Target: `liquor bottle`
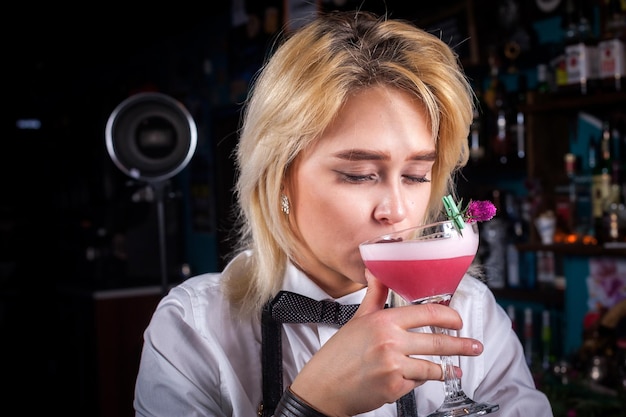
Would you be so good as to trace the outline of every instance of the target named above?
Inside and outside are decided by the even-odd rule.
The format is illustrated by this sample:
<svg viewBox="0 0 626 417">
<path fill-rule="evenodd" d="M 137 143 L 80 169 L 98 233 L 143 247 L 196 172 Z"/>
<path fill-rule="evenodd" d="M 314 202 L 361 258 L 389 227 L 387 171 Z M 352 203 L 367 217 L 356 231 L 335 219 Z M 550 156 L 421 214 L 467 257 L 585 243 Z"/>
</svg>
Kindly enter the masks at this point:
<svg viewBox="0 0 626 417">
<path fill-rule="evenodd" d="M 470 128 L 469 144 L 470 146 L 470 156 L 473 162 L 477 162 L 483 159 L 485 155 L 485 150 L 483 142 L 484 140 L 484 128 L 483 117 L 480 111 L 484 111 L 481 91 L 477 89 L 476 90 L 477 103 L 473 110 L 473 119 Z"/>
<path fill-rule="evenodd" d="M 496 123 L 492 138 L 492 147 L 498 161 L 502 164 L 508 164 L 508 155 L 509 151 L 508 149 L 509 141 L 508 132 L 509 132 L 506 108 L 504 103 L 504 97 L 496 99 L 496 107 L 495 121 Z"/>
<path fill-rule="evenodd" d="M 585 95 L 589 93 L 594 89 L 599 77 L 599 64 L 597 42 L 593 34 L 592 28 L 586 12 L 581 6 L 575 7 L 572 0 L 569 0 L 567 4 L 567 25 L 565 33 L 565 54 L 567 77 L 567 84 L 561 87 L 561 91 L 566 92 L 575 92 L 579 94 Z"/>
<path fill-rule="evenodd" d="M 484 96 L 484 100 L 487 107 L 486 120 L 486 133 L 489 143 L 490 156 L 501 164 L 507 164 L 511 141 L 509 136 L 510 128 L 509 102 L 506 87 L 499 77 L 499 63 L 498 58 L 494 56 L 490 56 L 490 78 L 488 87 L 485 91 Z"/>
<path fill-rule="evenodd" d="M 549 66 L 544 63 L 537 65 L 537 82 L 536 91 L 540 94 L 546 94 L 550 93 L 552 89 L 550 79 L 550 73 Z"/>
<path fill-rule="evenodd" d="M 602 35 L 602 39 L 598 44 L 598 51 L 600 63 L 599 68 L 599 76 L 602 88 L 606 91 L 621 91 L 625 89 L 624 80 L 626 77 L 626 2 L 622 0 L 610 0 L 604 2 L 605 18 L 605 22 Z"/>
<path fill-rule="evenodd" d="M 506 88 L 502 82 L 496 78 L 492 83 L 494 98 L 493 106 L 490 121 L 490 129 L 491 149 L 496 160 L 504 165 L 508 162 L 509 144 L 509 120 L 507 112 L 508 108 L 508 103 L 507 99 Z"/>
<path fill-rule="evenodd" d="M 622 248 L 626 242 L 626 187 L 624 167 L 626 163 L 624 155 L 624 140 L 621 133 L 618 129 L 611 129 L 611 157 L 612 161 L 611 180 L 609 197 L 605 205 L 604 217 L 602 222 L 604 242 L 606 246 L 617 245 Z"/>
<path fill-rule="evenodd" d="M 577 156 L 572 153 L 566 153 L 564 156 L 565 173 L 567 178 L 567 198 L 563 201 L 557 201 L 557 216 L 562 222 L 557 226 L 564 232 L 569 235 L 576 234 L 576 219 L 578 215 L 577 211 L 578 197 L 576 182 L 576 170 Z"/>
<path fill-rule="evenodd" d="M 509 288 L 518 288 L 524 286 L 522 280 L 526 278 L 520 270 L 520 254 L 518 250 L 517 245 L 527 240 L 528 236 L 528 226 L 523 220 L 521 207 L 518 203 L 518 201 L 512 193 L 507 193 L 500 199 L 504 201 L 504 212 L 501 214 L 507 225 L 505 242 L 506 246 L 506 283 Z"/>
<path fill-rule="evenodd" d="M 594 229 L 592 203 L 592 174 L 599 162 L 599 147 L 597 135 L 592 134 L 589 137 L 586 151 L 575 157 L 577 162 L 575 166 L 576 172 L 573 178 L 573 190 L 575 193 L 575 206 L 573 207 L 574 221 L 574 231 L 578 240 L 582 240 L 583 243 L 592 244 L 596 241 Z"/>
<path fill-rule="evenodd" d="M 555 261 L 554 252 L 550 251 L 536 251 L 537 273 L 537 281 L 540 288 L 545 289 L 549 289 L 554 288 L 556 279 Z"/>
<path fill-rule="evenodd" d="M 487 285 L 493 288 L 504 288 L 506 285 L 506 279 L 507 269 L 506 260 L 507 222 L 505 218 L 505 213 L 502 209 L 500 190 L 494 190 L 491 199 L 497 210 L 497 215 L 488 222 L 480 223 L 481 230 L 480 234 L 481 246 L 481 260 L 483 268 L 485 272 Z"/>
<path fill-rule="evenodd" d="M 527 89 L 527 79 L 525 75 L 521 74 L 518 77 L 518 90 L 517 90 L 515 106 L 516 108 L 514 129 L 515 135 L 516 155 L 519 160 L 524 159 L 526 155 L 526 130 L 525 117 L 522 106 L 526 103 Z"/>
<path fill-rule="evenodd" d="M 608 121 L 603 121 L 602 134 L 598 146 L 598 159 L 596 164 L 592 171 L 591 195 L 592 217 L 595 237 L 601 242 L 605 236 L 603 234 L 603 221 L 606 205 L 610 202 L 611 192 L 612 167 L 611 152 L 611 128 Z"/>
</svg>

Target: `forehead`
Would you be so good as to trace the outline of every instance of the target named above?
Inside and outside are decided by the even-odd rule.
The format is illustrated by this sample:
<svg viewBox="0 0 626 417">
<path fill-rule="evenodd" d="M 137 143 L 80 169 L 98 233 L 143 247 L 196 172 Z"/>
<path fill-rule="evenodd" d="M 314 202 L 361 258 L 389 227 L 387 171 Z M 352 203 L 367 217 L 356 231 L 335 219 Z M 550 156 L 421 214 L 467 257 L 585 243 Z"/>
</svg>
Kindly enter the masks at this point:
<svg viewBox="0 0 626 417">
<path fill-rule="evenodd" d="M 385 139 L 390 142 L 412 138 L 419 139 L 420 146 L 424 145 L 424 140 L 434 147 L 434 139 L 431 133 L 431 124 L 424 104 L 412 95 L 396 88 L 378 86 L 362 90 L 349 97 L 339 111 L 333 121 L 313 144 L 309 150 L 321 147 L 353 146 L 358 147 L 364 144 L 385 143 Z"/>
</svg>

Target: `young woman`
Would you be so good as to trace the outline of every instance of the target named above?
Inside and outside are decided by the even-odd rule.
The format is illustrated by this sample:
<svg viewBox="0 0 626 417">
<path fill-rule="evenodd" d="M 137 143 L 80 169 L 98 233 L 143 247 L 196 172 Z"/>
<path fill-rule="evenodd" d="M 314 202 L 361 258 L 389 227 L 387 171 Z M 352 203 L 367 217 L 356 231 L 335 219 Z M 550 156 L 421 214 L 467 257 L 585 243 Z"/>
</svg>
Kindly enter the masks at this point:
<svg viewBox="0 0 626 417">
<path fill-rule="evenodd" d="M 427 415 L 441 404 L 444 393 L 438 355 L 459 355 L 464 391 L 475 399 L 500 404 L 499 416 L 552 416 L 551 408 L 545 396 L 536 390 L 517 337 L 505 312 L 499 307 L 489 289 L 478 279 L 466 274 L 449 308 L 441 305 L 403 305 L 363 267 L 358 244 L 383 233 L 431 221 L 442 211 L 442 196 L 454 192 L 454 175 L 468 160 L 467 134 L 472 118 L 473 94 L 453 51 L 438 38 L 405 22 L 353 11 L 326 14 L 304 27 L 279 46 L 258 76 L 248 100 L 237 153 L 238 179 L 236 192 L 240 209 L 241 245 L 224 271 L 191 278 L 171 290 L 162 300 L 146 330 L 134 404 L 137 416 L 355 416 Z M 346 325 L 319 323 L 280 323 L 281 313 L 271 312 L 283 290 L 316 299 L 361 305 Z M 416 329 L 433 325 L 458 330 L 458 337 L 436 335 Z"/>
</svg>

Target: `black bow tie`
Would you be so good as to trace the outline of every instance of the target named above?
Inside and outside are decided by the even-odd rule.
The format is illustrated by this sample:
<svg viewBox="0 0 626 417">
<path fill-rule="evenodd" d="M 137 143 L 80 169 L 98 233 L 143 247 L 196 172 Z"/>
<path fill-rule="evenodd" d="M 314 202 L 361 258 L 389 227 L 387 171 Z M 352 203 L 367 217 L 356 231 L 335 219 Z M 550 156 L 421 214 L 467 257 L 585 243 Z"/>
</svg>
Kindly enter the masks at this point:
<svg viewBox="0 0 626 417">
<path fill-rule="evenodd" d="M 322 300 L 324 301 L 318 301 L 296 293 L 285 291 L 280 291 L 277 295 L 270 303 L 270 309 L 273 320 L 283 323 L 322 323 L 343 326 L 354 314 L 360 305 L 357 304 L 343 305 L 334 301 Z"/>
</svg>

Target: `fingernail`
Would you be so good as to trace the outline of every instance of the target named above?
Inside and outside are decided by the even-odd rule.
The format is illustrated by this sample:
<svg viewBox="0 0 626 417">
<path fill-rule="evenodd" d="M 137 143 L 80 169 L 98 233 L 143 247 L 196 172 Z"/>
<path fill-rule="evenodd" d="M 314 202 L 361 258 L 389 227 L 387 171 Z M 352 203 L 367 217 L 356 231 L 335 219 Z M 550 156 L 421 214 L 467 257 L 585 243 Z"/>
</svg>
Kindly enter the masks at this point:
<svg viewBox="0 0 626 417">
<path fill-rule="evenodd" d="M 472 344 L 472 348 L 474 352 L 475 353 L 482 353 L 482 344 L 475 342 Z"/>
</svg>

